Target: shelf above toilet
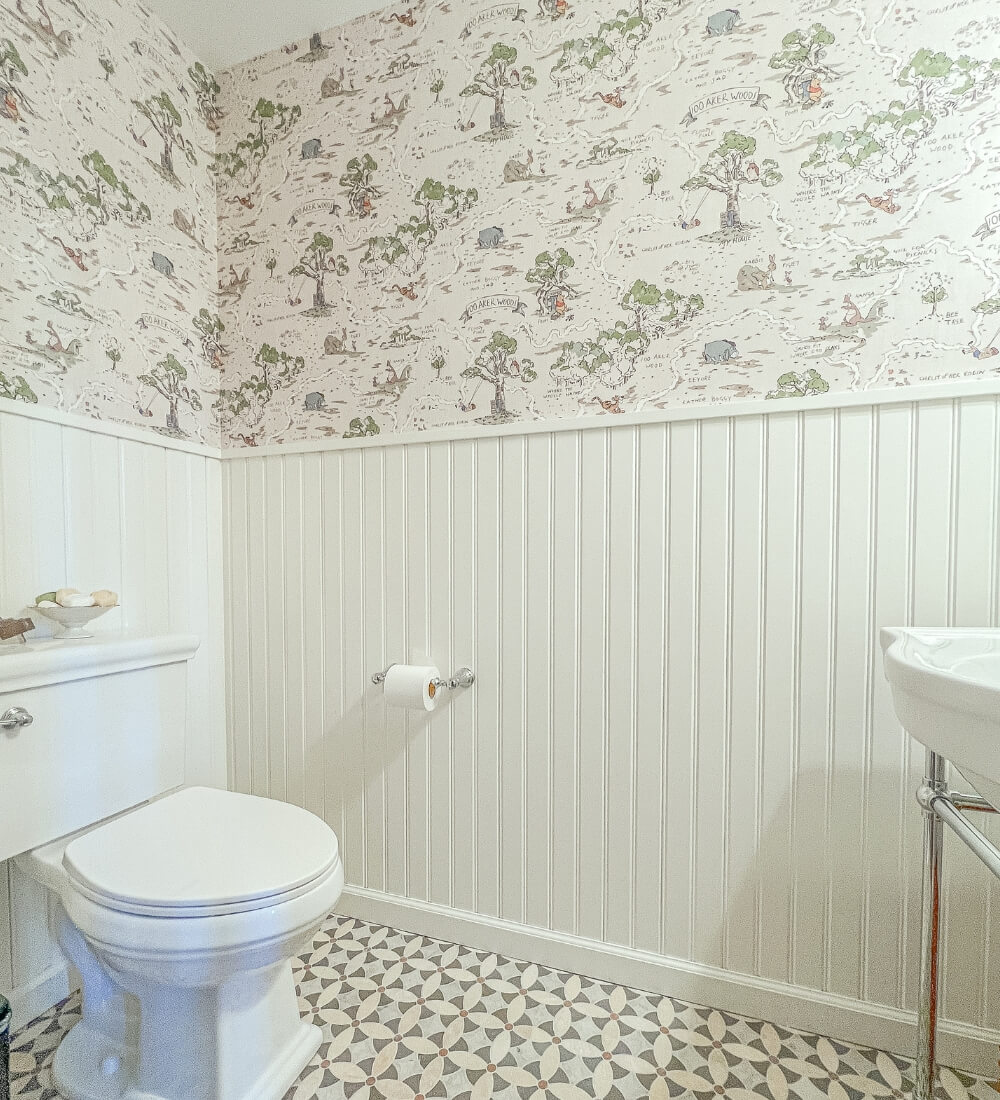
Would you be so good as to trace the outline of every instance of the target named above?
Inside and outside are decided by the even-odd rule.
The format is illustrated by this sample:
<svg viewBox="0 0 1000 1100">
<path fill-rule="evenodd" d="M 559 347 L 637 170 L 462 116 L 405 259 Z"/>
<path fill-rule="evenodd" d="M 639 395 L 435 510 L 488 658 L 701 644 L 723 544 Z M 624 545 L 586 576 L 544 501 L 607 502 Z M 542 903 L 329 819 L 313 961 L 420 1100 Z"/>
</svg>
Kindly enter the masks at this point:
<svg viewBox="0 0 1000 1100">
<path fill-rule="evenodd" d="M 199 645 L 199 639 L 195 635 L 175 634 L 152 636 L 147 634 L 110 632 L 91 639 L 72 641 L 49 640 L 33 642 L 24 646 L 6 647 L 0 665 L 0 696 L 18 691 L 185 661 L 193 657 Z"/>
</svg>

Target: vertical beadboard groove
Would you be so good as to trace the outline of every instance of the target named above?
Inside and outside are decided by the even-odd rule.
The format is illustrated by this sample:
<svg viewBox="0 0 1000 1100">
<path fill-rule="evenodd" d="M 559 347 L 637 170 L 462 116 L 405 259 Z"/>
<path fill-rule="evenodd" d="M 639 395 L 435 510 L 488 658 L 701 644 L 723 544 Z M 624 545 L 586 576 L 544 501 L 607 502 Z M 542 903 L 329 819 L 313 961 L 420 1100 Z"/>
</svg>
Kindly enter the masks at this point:
<svg viewBox="0 0 1000 1100">
<path fill-rule="evenodd" d="M 980 603 L 993 624 L 1000 618 L 1000 536 L 994 503 L 1000 484 L 1000 399 L 985 397 L 863 409 L 778 411 L 771 415 L 428 444 L 321 457 L 320 666 L 331 689 L 323 703 L 325 816 L 343 833 L 349 881 L 509 920 L 903 1009 L 912 1009 L 919 819 L 912 797 L 919 756 L 892 720 L 876 628 L 888 622 L 967 621 Z M 427 720 L 411 715 L 390 728 L 359 667 L 379 652 L 387 662 L 419 656 L 474 665 L 479 684 Z M 300 476 L 277 455 L 227 462 L 229 590 L 257 576 L 252 544 L 263 499 L 275 524 L 277 503 L 298 485 L 300 514 L 307 507 Z M 988 916 L 1000 889 L 979 883 L 964 896 L 970 911 L 949 917 L 948 961 L 964 984 L 947 1002 L 951 1016 L 987 1027 L 998 1025 Z M 259 670 L 260 645 L 276 637 L 267 601 L 246 608 L 248 641 L 231 616 L 232 676 L 249 681 Z M 260 741 L 232 729 L 233 776 L 258 775 Z M 240 722 L 239 699 L 261 720 L 252 684 L 232 684 L 230 722 Z M 308 739 L 301 760 L 290 754 L 289 783 L 309 791 L 310 775 L 291 776 L 311 759 Z M 976 871 L 956 859 L 948 874 L 953 893 Z M 299 515 L 282 562 L 269 557 L 268 570 L 290 570 Z M 401 757 L 401 781 L 372 769 Z M 400 516 L 372 511 L 399 499 Z M 284 691 L 299 682 L 290 657 Z"/>
<path fill-rule="evenodd" d="M 602 539 L 602 553 L 601 614 L 602 634 L 600 675 L 603 682 L 602 700 L 603 714 L 600 773 L 602 786 L 600 802 L 601 808 L 601 872 L 599 881 L 606 886 L 601 891 L 601 905 L 600 940 L 608 940 L 609 912 L 608 908 L 610 893 L 607 887 L 609 867 L 608 853 L 610 845 L 610 801 L 619 797 L 620 791 L 611 789 L 608 779 L 611 751 L 610 739 L 612 718 L 611 705 L 610 641 L 609 632 L 610 610 L 611 530 L 613 520 L 612 507 L 612 433 L 606 429 L 601 433 L 603 446 L 603 494 L 604 506 L 601 531 Z"/>
<path fill-rule="evenodd" d="M 632 487 L 630 505 L 632 513 L 629 570 L 631 585 L 629 604 L 630 637 L 632 642 L 629 666 L 629 696 L 631 707 L 629 727 L 630 783 L 628 802 L 629 821 L 627 835 L 629 839 L 628 862 L 628 890 L 626 896 L 634 901 L 628 906 L 628 946 L 636 947 L 636 925 L 635 886 L 640 858 L 638 850 L 638 829 L 639 809 L 637 804 L 639 784 L 639 733 L 637 711 L 640 686 L 638 669 L 639 647 L 637 643 L 639 615 L 638 598 L 640 507 L 641 496 L 640 429 L 634 426 L 630 432 L 630 479 Z"/>
<path fill-rule="evenodd" d="M 547 794 L 546 834 L 548 839 L 546 849 L 547 867 L 545 903 L 546 911 L 546 927 L 553 928 L 555 924 L 554 890 L 555 840 L 555 800 L 557 796 L 555 768 L 555 731 L 556 717 L 555 666 L 555 628 L 556 614 L 555 587 L 557 542 L 554 536 L 555 524 L 555 507 L 556 449 L 555 436 L 549 435 L 547 439 L 547 484 L 546 503 L 550 534 L 546 564 L 549 599 L 547 620 L 549 641 L 547 667 L 548 696 L 545 711 L 548 723 L 546 742 Z"/>
<path fill-rule="evenodd" d="M 797 939 L 799 904 L 799 877 L 795 872 L 795 860 L 797 833 L 796 810 L 798 806 L 799 776 L 799 762 L 801 751 L 802 635 L 802 615 L 803 525 L 805 482 L 804 465 L 805 459 L 803 433 L 804 413 L 798 412 L 794 420 L 794 449 L 793 462 L 795 473 L 792 521 L 794 531 L 792 591 L 792 673 L 790 689 L 790 719 L 791 729 L 788 765 L 790 811 L 788 818 L 788 844 L 790 881 L 788 923 L 789 930 L 786 972 L 790 981 L 795 982 L 797 975 Z"/>
<path fill-rule="evenodd" d="M 826 704 L 828 719 L 827 741 L 824 756 L 825 781 L 823 791 L 824 879 L 824 914 L 822 944 L 822 966 L 824 989 L 832 986 L 833 948 L 833 914 L 836 895 L 832 851 L 834 832 L 834 783 L 838 713 L 838 668 L 834 655 L 838 652 L 839 630 L 836 610 L 839 605 L 839 582 L 841 562 L 841 544 L 838 535 L 841 525 L 841 449 L 843 425 L 840 409 L 832 413 L 832 429 L 830 462 L 831 476 L 830 488 L 832 537 L 829 579 L 826 596 L 829 609 L 827 650 L 831 658 L 828 668 Z"/>
<path fill-rule="evenodd" d="M 735 544 L 735 424 L 730 420 L 725 423 L 726 439 L 724 508 L 725 506 L 724 572 L 726 587 L 723 627 L 723 659 L 724 679 L 722 704 L 723 738 L 722 810 L 721 911 L 724 915 L 729 911 L 732 811 L 732 762 L 733 740 L 733 635 L 735 576 L 734 564 Z M 730 969 L 730 927 L 727 921 L 723 927 L 721 947 L 721 964 L 724 969 Z"/>
<path fill-rule="evenodd" d="M 668 841 L 666 803 L 667 794 L 668 740 L 665 736 L 658 739 L 659 747 L 658 759 L 659 767 L 659 796 L 656 802 L 657 864 L 657 875 L 659 904 L 656 910 L 654 936 L 647 935 L 647 942 L 655 942 L 660 953 L 664 951 L 664 932 L 666 921 L 666 888 L 665 871 L 666 849 Z M 660 531 L 664 562 L 670 560 L 670 520 L 668 496 L 669 490 L 669 457 L 668 428 L 664 426 L 658 430 L 662 440 L 662 455 L 660 504 L 661 510 Z M 669 614 L 669 587 L 665 580 L 662 586 L 663 606 L 658 625 L 659 629 L 660 653 L 665 655 Z M 661 703 L 661 720 L 666 708 L 667 690 L 667 659 L 660 659 L 659 696 Z"/>
<path fill-rule="evenodd" d="M 691 538 L 690 548 L 693 565 L 692 584 L 692 621 L 691 658 L 689 670 L 689 687 L 691 699 L 691 709 L 687 735 L 692 797 L 688 812 L 688 824 L 691 853 L 688 870 L 687 956 L 692 958 L 695 953 L 695 931 L 698 926 L 698 867 L 699 743 L 700 727 L 699 723 L 700 687 L 698 656 L 701 650 L 701 629 L 702 573 L 700 551 L 702 540 L 702 494 L 703 479 L 702 446 L 703 423 L 699 421 L 692 428 L 693 482 L 695 490 L 690 534 Z"/>
<path fill-rule="evenodd" d="M 529 910 L 529 845 L 528 778 L 528 751 L 527 704 L 530 684 L 528 659 L 529 649 L 529 567 L 533 545 L 528 524 L 529 472 L 528 456 L 529 438 L 523 435 L 520 440 L 520 461 L 522 490 L 519 503 L 522 546 L 520 577 L 520 618 L 524 643 L 521 648 L 518 682 L 525 687 L 520 693 L 519 751 L 521 763 L 519 780 L 520 792 L 521 873 L 520 922 L 527 923 Z"/>
<path fill-rule="evenodd" d="M 760 851 L 763 841 L 765 824 L 764 789 L 764 746 L 766 703 L 765 649 L 767 618 L 767 528 L 766 519 L 769 507 L 769 493 L 767 473 L 770 460 L 770 447 L 769 418 L 759 421 L 761 443 L 758 472 L 760 491 L 757 548 L 760 565 L 756 597 L 759 614 L 756 649 L 758 655 L 756 685 L 756 699 L 754 791 L 755 796 L 754 851 Z M 754 901 L 753 950 L 753 974 L 764 973 L 762 931 L 764 923 L 763 869 L 759 865 L 754 869 L 753 880 Z"/>
</svg>

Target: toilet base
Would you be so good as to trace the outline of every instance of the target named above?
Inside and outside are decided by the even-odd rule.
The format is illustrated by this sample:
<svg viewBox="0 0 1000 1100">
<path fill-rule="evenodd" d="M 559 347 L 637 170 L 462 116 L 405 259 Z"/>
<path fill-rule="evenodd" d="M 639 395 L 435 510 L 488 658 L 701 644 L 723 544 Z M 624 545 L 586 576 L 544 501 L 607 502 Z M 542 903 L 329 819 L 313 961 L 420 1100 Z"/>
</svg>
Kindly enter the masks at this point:
<svg viewBox="0 0 1000 1100">
<path fill-rule="evenodd" d="M 121 1041 L 84 1018 L 66 1035 L 56 1052 L 52 1072 L 54 1085 L 67 1100 L 279 1100 L 295 1082 L 320 1046 L 321 1029 L 300 1019 L 290 964 L 286 961 L 257 971 L 235 975 L 219 987 L 171 987 L 125 982 L 140 1008 L 126 1028 L 128 1039 Z"/>
</svg>

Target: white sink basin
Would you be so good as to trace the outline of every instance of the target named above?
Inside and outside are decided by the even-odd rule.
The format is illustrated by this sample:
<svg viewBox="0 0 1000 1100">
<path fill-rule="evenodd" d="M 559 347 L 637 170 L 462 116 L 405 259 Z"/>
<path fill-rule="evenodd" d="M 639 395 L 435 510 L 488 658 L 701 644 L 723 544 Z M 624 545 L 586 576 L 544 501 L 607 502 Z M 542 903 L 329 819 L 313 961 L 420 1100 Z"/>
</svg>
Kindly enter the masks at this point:
<svg viewBox="0 0 1000 1100">
<path fill-rule="evenodd" d="M 886 676 L 891 686 L 895 710 L 903 727 L 916 739 L 953 763 L 994 807 L 1000 808 L 1000 629 L 949 629 L 883 628 L 881 636 Z"/>
</svg>

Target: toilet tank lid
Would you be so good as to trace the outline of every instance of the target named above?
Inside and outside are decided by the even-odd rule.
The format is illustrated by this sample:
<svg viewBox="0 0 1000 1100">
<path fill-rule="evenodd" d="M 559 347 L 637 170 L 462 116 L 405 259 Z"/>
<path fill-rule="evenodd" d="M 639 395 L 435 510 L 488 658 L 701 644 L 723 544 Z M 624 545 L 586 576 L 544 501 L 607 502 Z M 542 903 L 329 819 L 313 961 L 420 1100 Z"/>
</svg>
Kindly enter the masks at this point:
<svg viewBox="0 0 1000 1100">
<path fill-rule="evenodd" d="M 293 891 L 330 870 L 339 859 L 337 836 L 319 817 L 299 807 L 271 799 L 194 786 L 177 792 L 115 819 L 71 841 L 62 860 L 70 879 L 109 901 L 167 910 L 217 906 L 265 899 Z"/>
</svg>

